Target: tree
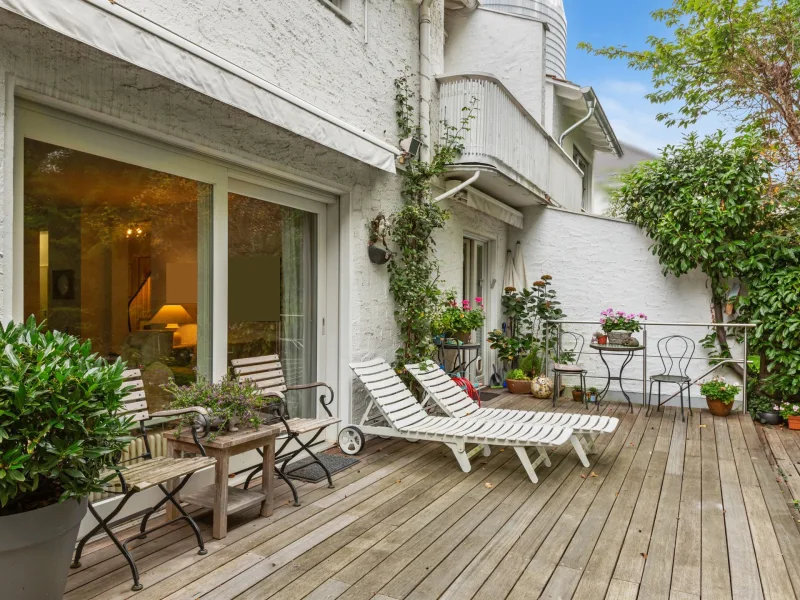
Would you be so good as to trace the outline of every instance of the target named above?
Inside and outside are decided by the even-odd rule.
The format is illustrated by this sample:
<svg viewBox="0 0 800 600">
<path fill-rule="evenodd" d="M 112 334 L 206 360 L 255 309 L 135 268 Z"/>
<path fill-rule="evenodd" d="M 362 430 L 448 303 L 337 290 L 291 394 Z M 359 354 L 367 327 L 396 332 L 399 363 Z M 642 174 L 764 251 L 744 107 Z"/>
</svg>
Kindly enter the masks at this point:
<svg viewBox="0 0 800 600">
<path fill-rule="evenodd" d="M 626 60 L 631 68 L 651 72 L 655 90 L 646 96 L 652 103 L 665 104 L 675 101 L 682 103 L 677 112 L 662 112 L 657 118 L 671 125 L 687 127 L 711 111 L 732 115 L 740 124 L 740 131 L 751 128 L 760 132 L 764 140 L 776 147 L 782 173 L 790 178 L 800 176 L 800 0 L 673 0 L 672 7 L 653 11 L 652 16 L 670 29 L 671 39 L 649 36 L 647 50 L 629 50 L 625 45 L 594 49 L 588 42 L 578 45 L 596 55 Z"/>
</svg>

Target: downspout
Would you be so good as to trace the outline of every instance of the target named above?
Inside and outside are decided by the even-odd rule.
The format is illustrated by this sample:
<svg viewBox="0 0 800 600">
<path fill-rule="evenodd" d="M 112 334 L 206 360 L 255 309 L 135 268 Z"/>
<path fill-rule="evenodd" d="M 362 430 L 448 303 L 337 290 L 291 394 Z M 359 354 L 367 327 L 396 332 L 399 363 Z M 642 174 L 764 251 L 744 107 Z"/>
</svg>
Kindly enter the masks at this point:
<svg viewBox="0 0 800 600">
<path fill-rule="evenodd" d="M 430 115 L 431 89 L 431 66 L 430 59 L 431 37 L 431 5 L 434 0 L 416 0 L 420 7 L 419 16 L 419 46 L 420 114 L 420 130 L 422 143 L 421 154 L 421 159 L 427 163 L 430 159 L 431 136 Z"/>
<path fill-rule="evenodd" d="M 480 171 L 476 171 L 469 179 L 461 183 L 455 187 L 440 195 L 434 198 L 434 202 L 438 202 L 454 195 L 463 189 L 475 182 L 480 176 Z"/>
<path fill-rule="evenodd" d="M 588 111 L 586 115 L 580 120 L 571 126 L 560 135 L 558 144 L 563 147 L 563 142 L 567 135 L 580 127 L 585 123 L 591 119 L 595 111 L 595 100 L 587 100 Z"/>
</svg>

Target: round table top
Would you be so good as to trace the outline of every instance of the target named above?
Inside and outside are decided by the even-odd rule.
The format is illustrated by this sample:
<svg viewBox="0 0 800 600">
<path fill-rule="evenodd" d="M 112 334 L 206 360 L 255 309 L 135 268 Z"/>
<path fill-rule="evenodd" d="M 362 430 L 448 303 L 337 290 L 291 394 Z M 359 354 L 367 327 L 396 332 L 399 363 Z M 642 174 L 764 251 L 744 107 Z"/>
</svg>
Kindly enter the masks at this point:
<svg viewBox="0 0 800 600">
<path fill-rule="evenodd" d="M 465 344 L 438 344 L 436 345 L 445 349 L 474 349 L 481 348 L 482 344 L 477 343 L 473 343 Z"/>
<path fill-rule="evenodd" d="M 615 345 L 609 344 L 604 344 L 590 343 L 591 348 L 603 351 L 616 352 L 633 352 L 646 349 L 644 345 L 632 346 Z"/>
</svg>

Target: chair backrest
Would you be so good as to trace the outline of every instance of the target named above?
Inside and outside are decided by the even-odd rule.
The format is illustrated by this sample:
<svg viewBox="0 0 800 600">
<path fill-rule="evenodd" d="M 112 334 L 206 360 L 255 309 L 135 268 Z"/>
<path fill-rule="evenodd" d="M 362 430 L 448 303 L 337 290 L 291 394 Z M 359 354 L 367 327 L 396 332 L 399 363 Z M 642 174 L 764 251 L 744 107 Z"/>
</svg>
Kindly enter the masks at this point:
<svg viewBox="0 0 800 600">
<path fill-rule="evenodd" d="M 128 393 L 122 400 L 123 405 L 118 414 L 121 418 L 130 418 L 136 422 L 146 421 L 150 418 L 145 395 L 144 386 L 140 369 L 123 370 L 122 377 L 126 384 Z"/>
<path fill-rule="evenodd" d="M 286 391 L 286 381 L 278 354 L 257 357 L 236 359 L 231 360 L 234 374 L 237 380 L 251 382 L 258 388 L 261 393 L 276 391 L 281 393 Z"/>
<path fill-rule="evenodd" d="M 559 362 L 565 363 L 567 362 L 578 363 L 584 348 L 585 343 L 585 339 L 583 335 L 572 331 L 560 331 L 561 337 L 559 341 L 558 351 L 559 355 Z"/>
<path fill-rule="evenodd" d="M 427 361 L 420 364 L 406 364 L 406 369 L 422 386 L 424 390 L 437 405 L 450 417 L 465 417 L 476 412 L 481 407 L 433 361 Z"/>
<path fill-rule="evenodd" d="M 664 375 L 674 375 L 687 376 L 687 371 L 696 348 L 695 342 L 691 338 L 680 335 L 672 335 L 667 337 L 659 339 L 656 345 L 662 365 L 664 369 Z"/>
<path fill-rule="evenodd" d="M 419 403 L 391 366 L 382 359 L 375 359 L 364 363 L 351 363 L 350 367 L 367 390 L 378 409 L 390 425 L 399 430 L 406 428 L 420 421 L 428 416 Z"/>
</svg>

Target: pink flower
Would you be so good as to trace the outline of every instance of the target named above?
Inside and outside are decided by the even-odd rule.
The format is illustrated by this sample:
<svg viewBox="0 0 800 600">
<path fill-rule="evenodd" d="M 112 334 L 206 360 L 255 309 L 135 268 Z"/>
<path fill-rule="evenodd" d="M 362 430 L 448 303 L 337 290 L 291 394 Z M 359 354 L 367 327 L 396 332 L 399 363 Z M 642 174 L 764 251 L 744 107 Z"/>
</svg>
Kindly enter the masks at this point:
<svg viewBox="0 0 800 600">
<path fill-rule="evenodd" d="M 601 323 L 599 324 L 604 324 L 606 323 L 606 319 L 604 318 L 600 318 L 599 322 Z"/>
<path fill-rule="evenodd" d="M 773 405 L 773 407 L 772 407 L 774 411 L 779 411 L 780 409 L 781 408 L 777 405 Z"/>
<path fill-rule="evenodd" d="M 624 311 L 616 311 L 616 315 L 620 316 L 624 316 L 625 315 Z"/>
<path fill-rule="evenodd" d="M 639 313 L 638 317 L 642 319 L 647 319 L 647 316 L 645 314 L 641 313 Z"/>
<path fill-rule="evenodd" d="M 462 306 L 465 308 L 469 307 L 470 304 L 468 300 L 464 299 L 462 302 Z"/>
<path fill-rule="evenodd" d="M 482 304 L 483 300 L 483 298 L 481 297 L 477 297 L 476 296 L 475 301 L 478 305 Z"/>
</svg>

